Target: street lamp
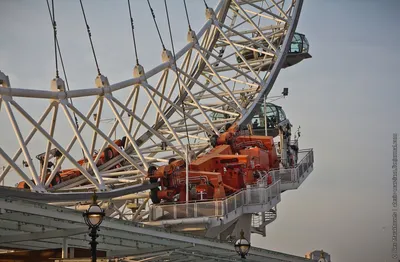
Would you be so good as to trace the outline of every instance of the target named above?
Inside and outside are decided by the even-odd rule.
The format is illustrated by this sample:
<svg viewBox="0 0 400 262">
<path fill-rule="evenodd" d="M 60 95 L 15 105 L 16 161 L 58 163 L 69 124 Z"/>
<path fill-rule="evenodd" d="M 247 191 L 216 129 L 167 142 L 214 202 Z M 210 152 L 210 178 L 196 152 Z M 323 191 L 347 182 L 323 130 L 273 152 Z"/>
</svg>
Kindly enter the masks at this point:
<svg viewBox="0 0 400 262">
<path fill-rule="evenodd" d="M 100 208 L 100 207 L 97 203 L 97 196 L 95 192 L 94 193 L 92 197 L 92 203 L 88 209 L 83 213 L 83 216 L 85 220 L 85 222 L 89 227 L 90 231 L 89 235 L 91 238 L 91 243 L 90 241 L 92 257 L 92 262 L 96 262 L 97 261 L 96 248 L 98 243 L 96 240 L 97 236 L 98 238 L 97 232 L 99 229 L 99 227 L 102 222 L 105 215 L 104 210 Z"/>
<path fill-rule="evenodd" d="M 240 238 L 236 241 L 234 247 L 235 247 L 235 251 L 241 256 L 244 260 L 249 251 L 251 246 L 249 241 L 244 237 L 244 233 L 242 229 L 240 233 Z"/>
</svg>

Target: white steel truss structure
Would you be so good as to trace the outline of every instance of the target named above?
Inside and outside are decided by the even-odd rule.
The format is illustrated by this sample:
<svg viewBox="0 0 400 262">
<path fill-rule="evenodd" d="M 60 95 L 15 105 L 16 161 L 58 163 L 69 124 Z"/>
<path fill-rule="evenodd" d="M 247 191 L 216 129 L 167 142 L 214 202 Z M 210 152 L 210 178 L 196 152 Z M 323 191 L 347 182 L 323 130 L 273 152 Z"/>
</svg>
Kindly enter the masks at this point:
<svg viewBox="0 0 400 262">
<path fill-rule="evenodd" d="M 27 249 L 36 250 L 65 246 L 86 248 L 88 240 L 80 211 L 86 209 L 92 192 L 96 191 L 107 216 L 101 227 L 99 250 L 107 251 L 109 257 L 125 257 L 127 261 L 143 260 L 148 261 L 188 261 L 238 261 L 232 243 L 226 242 L 227 236 L 221 236 L 222 231 L 239 223 L 240 217 L 246 217 L 249 231 L 265 235 L 265 226 L 276 219 L 276 206 L 283 191 L 298 188 L 313 168 L 313 150 L 303 150 L 305 157 L 293 168 L 270 172 L 273 177 L 273 184 L 266 187 L 265 175 L 254 188 L 246 188 L 235 195 L 212 203 L 213 214 L 203 214 L 201 204 L 192 204 L 193 215 L 189 216 L 187 203 L 185 217 L 180 217 L 178 205 L 149 206 L 149 190 L 159 185 L 149 183 L 146 177 L 149 167 L 163 165 L 173 158 L 182 158 L 190 161 L 211 150 L 210 138 L 223 132 L 227 124 L 237 123 L 242 129 L 249 123 L 272 88 L 281 69 L 297 63 L 308 56 L 308 43 L 297 50 L 291 47 L 304 0 L 219 0 L 215 8 L 205 8 L 205 23 L 196 31 L 189 29 L 186 44 L 179 51 L 160 50 L 161 64 L 151 69 L 145 68 L 138 63 L 133 69 L 133 78 L 109 84 L 108 78 L 100 73 L 95 79 L 95 88 L 67 90 L 63 79 L 57 77 L 51 80 L 50 90 L 37 90 L 12 87 L 12 79 L 0 70 L 0 119 L 4 136 L 0 137 L 0 158 L 6 163 L 0 174 L 0 247 L 15 248 L 22 245 Z M 252 248 L 248 261 L 307 261 L 302 258 L 266 250 Z M 205 235 L 215 239 L 170 232 L 172 227 L 187 221 L 191 224 L 202 224 L 205 228 Z M 5 178 L 23 182 L 25 189 L 16 189 L 4 184 Z M 66 180 L 58 177 L 61 170 L 65 173 L 72 172 Z M 179 230 L 175 231 L 191 231 L 184 227 Z M 65 205 L 77 210 L 64 209 Z M 171 217 L 158 219 L 166 214 Z M 219 226 L 218 232 L 211 232 Z M 160 228 L 166 225 L 171 229 Z"/>
<path fill-rule="evenodd" d="M 269 93 L 285 61 L 301 10 L 302 0 L 292 1 L 239 1 L 221 0 L 214 9 L 206 8 L 206 23 L 196 32 L 190 30 L 187 34 L 188 43 L 175 54 L 167 50 L 161 52 L 162 64 L 148 71 L 138 64 L 133 71 L 134 78 L 112 84 L 102 74 L 96 77 L 96 88 L 67 91 L 62 78 L 52 79 L 51 90 L 36 90 L 11 87 L 11 80 L 4 73 L 0 73 L 0 113 L 5 133 L 15 133 L 15 138 L 5 137 L 0 143 L 0 156 L 7 164 L 0 172 L 0 182 L 7 176 L 18 176 L 32 192 L 59 194 L 57 199 L 80 200 L 88 195 L 84 191 L 96 190 L 101 193 L 114 192 L 120 196 L 137 191 L 136 187 L 142 185 L 149 165 L 160 165 L 175 157 L 186 157 L 186 147 L 190 142 L 189 158 L 205 153 L 210 148 L 209 137 L 220 132 L 226 123 L 238 122 L 242 127 L 250 120 L 261 98 Z M 52 181 L 61 169 L 76 169 L 81 175 L 53 186 Z M 59 151 L 62 155 L 54 165 L 50 175 L 46 176 L 47 164 L 51 159 L 51 149 Z M 44 113 L 38 117 L 30 113 L 31 101 L 41 101 Z M 116 156 L 105 162 L 99 161 L 100 155 L 106 152 L 108 147 L 117 151 Z M 40 167 L 33 157 L 44 152 L 44 164 Z M 251 50 L 260 55 L 257 59 L 245 57 L 245 52 Z M 106 116 L 112 115 L 112 127 L 102 123 Z M 117 145 L 114 138 L 125 138 L 124 145 Z M 216 119 L 212 117 L 213 113 L 223 114 L 226 118 Z M 143 107 L 138 107 L 138 101 L 147 101 Z M 24 161 L 26 168 L 22 168 L 17 164 Z"/>
</svg>

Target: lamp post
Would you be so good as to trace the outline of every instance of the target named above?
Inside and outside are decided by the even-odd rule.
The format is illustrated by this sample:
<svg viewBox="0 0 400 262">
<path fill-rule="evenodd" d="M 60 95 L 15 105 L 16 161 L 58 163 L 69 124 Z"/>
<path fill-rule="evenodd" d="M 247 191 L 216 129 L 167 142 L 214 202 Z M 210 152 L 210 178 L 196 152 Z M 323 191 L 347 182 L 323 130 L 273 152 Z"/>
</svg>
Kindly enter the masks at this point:
<svg viewBox="0 0 400 262">
<path fill-rule="evenodd" d="M 97 237 L 98 237 L 97 232 L 99 229 L 99 227 L 102 222 L 105 215 L 104 210 L 100 208 L 100 207 L 97 203 L 97 196 L 95 192 L 94 193 L 92 197 L 92 203 L 88 209 L 83 213 L 83 216 L 85 220 L 85 222 L 89 227 L 90 231 L 89 235 L 91 238 L 91 243 L 90 241 L 91 249 L 91 254 L 92 262 L 96 262 L 97 260 L 97 253 L 96 255 L 97 250 L 97 246 L 98 242 L 96 241 Z"/>
<path fill-rule="evenodd" d="M 251 246 L 249 241 L 244 237 L 244 233 L 242 229 L 240 233 L 240 238 L 236 241 L 234 247 L 235 247 L 235 251 L 240 255 L 242 259 L 245 259 L 249 251 Z"/>
<path fill-rule="evenodd" d="M 266 102 L 266 95 L 264 95 L 263 108 L 264 106 L 263 110 L 264 116 L 265 134 L 265 136 L 268 136 L 267 121 L 267 117 L 266 113 L 267 115 Z"/>
<path fill-rule="evenodd" d="M 323 250 L 321 250 L 320 260 L 319 258 L 318 262 L 327 262 L 325 258 L 325 255 Z"/>
</svg>

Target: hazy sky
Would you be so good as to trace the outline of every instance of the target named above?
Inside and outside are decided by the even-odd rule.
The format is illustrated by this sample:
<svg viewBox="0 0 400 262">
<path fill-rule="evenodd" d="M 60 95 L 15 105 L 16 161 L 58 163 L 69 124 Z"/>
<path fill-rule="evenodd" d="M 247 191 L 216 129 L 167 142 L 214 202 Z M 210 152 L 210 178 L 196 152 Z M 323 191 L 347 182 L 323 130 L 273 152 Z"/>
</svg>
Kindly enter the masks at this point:
<svg viewBox="0 0 400 262">
<path fill-rule="evenodd" d="M 294 67 L 282 71 L 272 93 L 279 94 L 283 87 L 289 87 L 289 97 L 279 101 L 294 125 L 301 125 L 302 134 L 300 147 L 315 148 L 315 170 L 298 190 L 283 193 L 282 201 L 278 206 L 278 219 L 268 227 L 266 240 L 256 236 L 252 240 L 253 244 L 261 247 L 302 256 L 309 251 L 323 249 L 331 254 L 333 261 L 346 262 L 367 262 L 390 261 L 391 251 L 392 132 L 400 132 L 400 85 L 399 81 L 400 41 L 399 19 L 400 2 L 395 0 L 372 1 L 366 0 L 306 0 L 304 5 L 297 31 L 305 34 L 309 40 L 312 58 Z M 51 27 L 49 21 L 45 1 L 14 1 L 0 0 L 0 69 L 10 76 L 13 87 L 39 89 L 48 89 L 50 80 L 54 75 L 54 68 Z M 85 1 L 101 69 L 114 82 L 130 78 L 134 60 L 125 1 Z M 79 7 L 78 1 L 63 1 L 57 0 L 57 15 L 60 44 L 64 55 L 71 88 L 76 89 L 93 87 L 96 73 Z M 145 1 L 132 0 L 141 62 L 147 69 L 159 64 L 161 49 Z M 170 1 L 173 19 L 172 23 L 176 45 L 181 46 L 186 42 L 186 23 L 181 2 Z M 201 1 L 188 0 L 192 24 L 199 28 L 204 21 L 204 8 Z M 165 17 L 160 0 L 154 8 L 166 40 Z"/>
</svg>

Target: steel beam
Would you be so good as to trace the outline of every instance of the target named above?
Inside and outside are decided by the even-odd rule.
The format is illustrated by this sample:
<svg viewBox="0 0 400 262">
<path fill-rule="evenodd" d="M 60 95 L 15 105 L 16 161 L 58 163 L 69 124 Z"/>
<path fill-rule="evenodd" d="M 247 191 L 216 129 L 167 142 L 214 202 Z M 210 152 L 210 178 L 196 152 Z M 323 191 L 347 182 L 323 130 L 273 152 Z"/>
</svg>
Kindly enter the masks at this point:
<svg viewBox="0 0 400 262">
<path fill-rule="evenodd" d="M 85 233 L 88 231 L 87 227 L 82 227 L 80 228 L 64 230 L 54 230 L 43 232 L 38 232 L 25 234 L 9 235 L 8 234 L 6 238 L 0 238 L 0 244 L 7 243 L 18 242 L 32 240 L 48 239 L 64 237 L 63 238 L 67 237 L 80 234 Z"/>
<path fill-rule="evenodd" d="M 168 229 L 151 227 L 138 223 L 127 221 L 112 219 L 106 217 L 101 225 L 100 238 L 104 236 L 107 238 L 120 239 L 120 241 L 140 241 L 158 246 L 180 246 L 189 244 L 193 246 L 190 250 L 194 252 L 203 252 L 206 254 L 217 254 L 223 252 L 235 252 L 232 243 L 225 242 L 218 240 L 199 237 L 194 237 L 189 234 L 184 234 L 170 233 Z M 5 219 L 38 226 L 64 228 L 62 229 L 75 228 L 84 225 L 82 213 L 69 209 L 57 207 L 45 204 L 8 198 L 0 198 L 0 219 Z M 294 262 L 301 261 L 309 261 L 304 258 L 258 248 L 255 247 L 251 249 L 252 260 L 257 258 L 258 261 L 270 259 L 273 261 L 277 259 Z M 86 248 L 87 242 L 69 237 L 68 241 L 72 244 Z M 107 244 L 100 245 L 104 250 L 107 249 Z M 61 246 L 61 240 L 52 242 L 57 243 Z"/>
</svg>

